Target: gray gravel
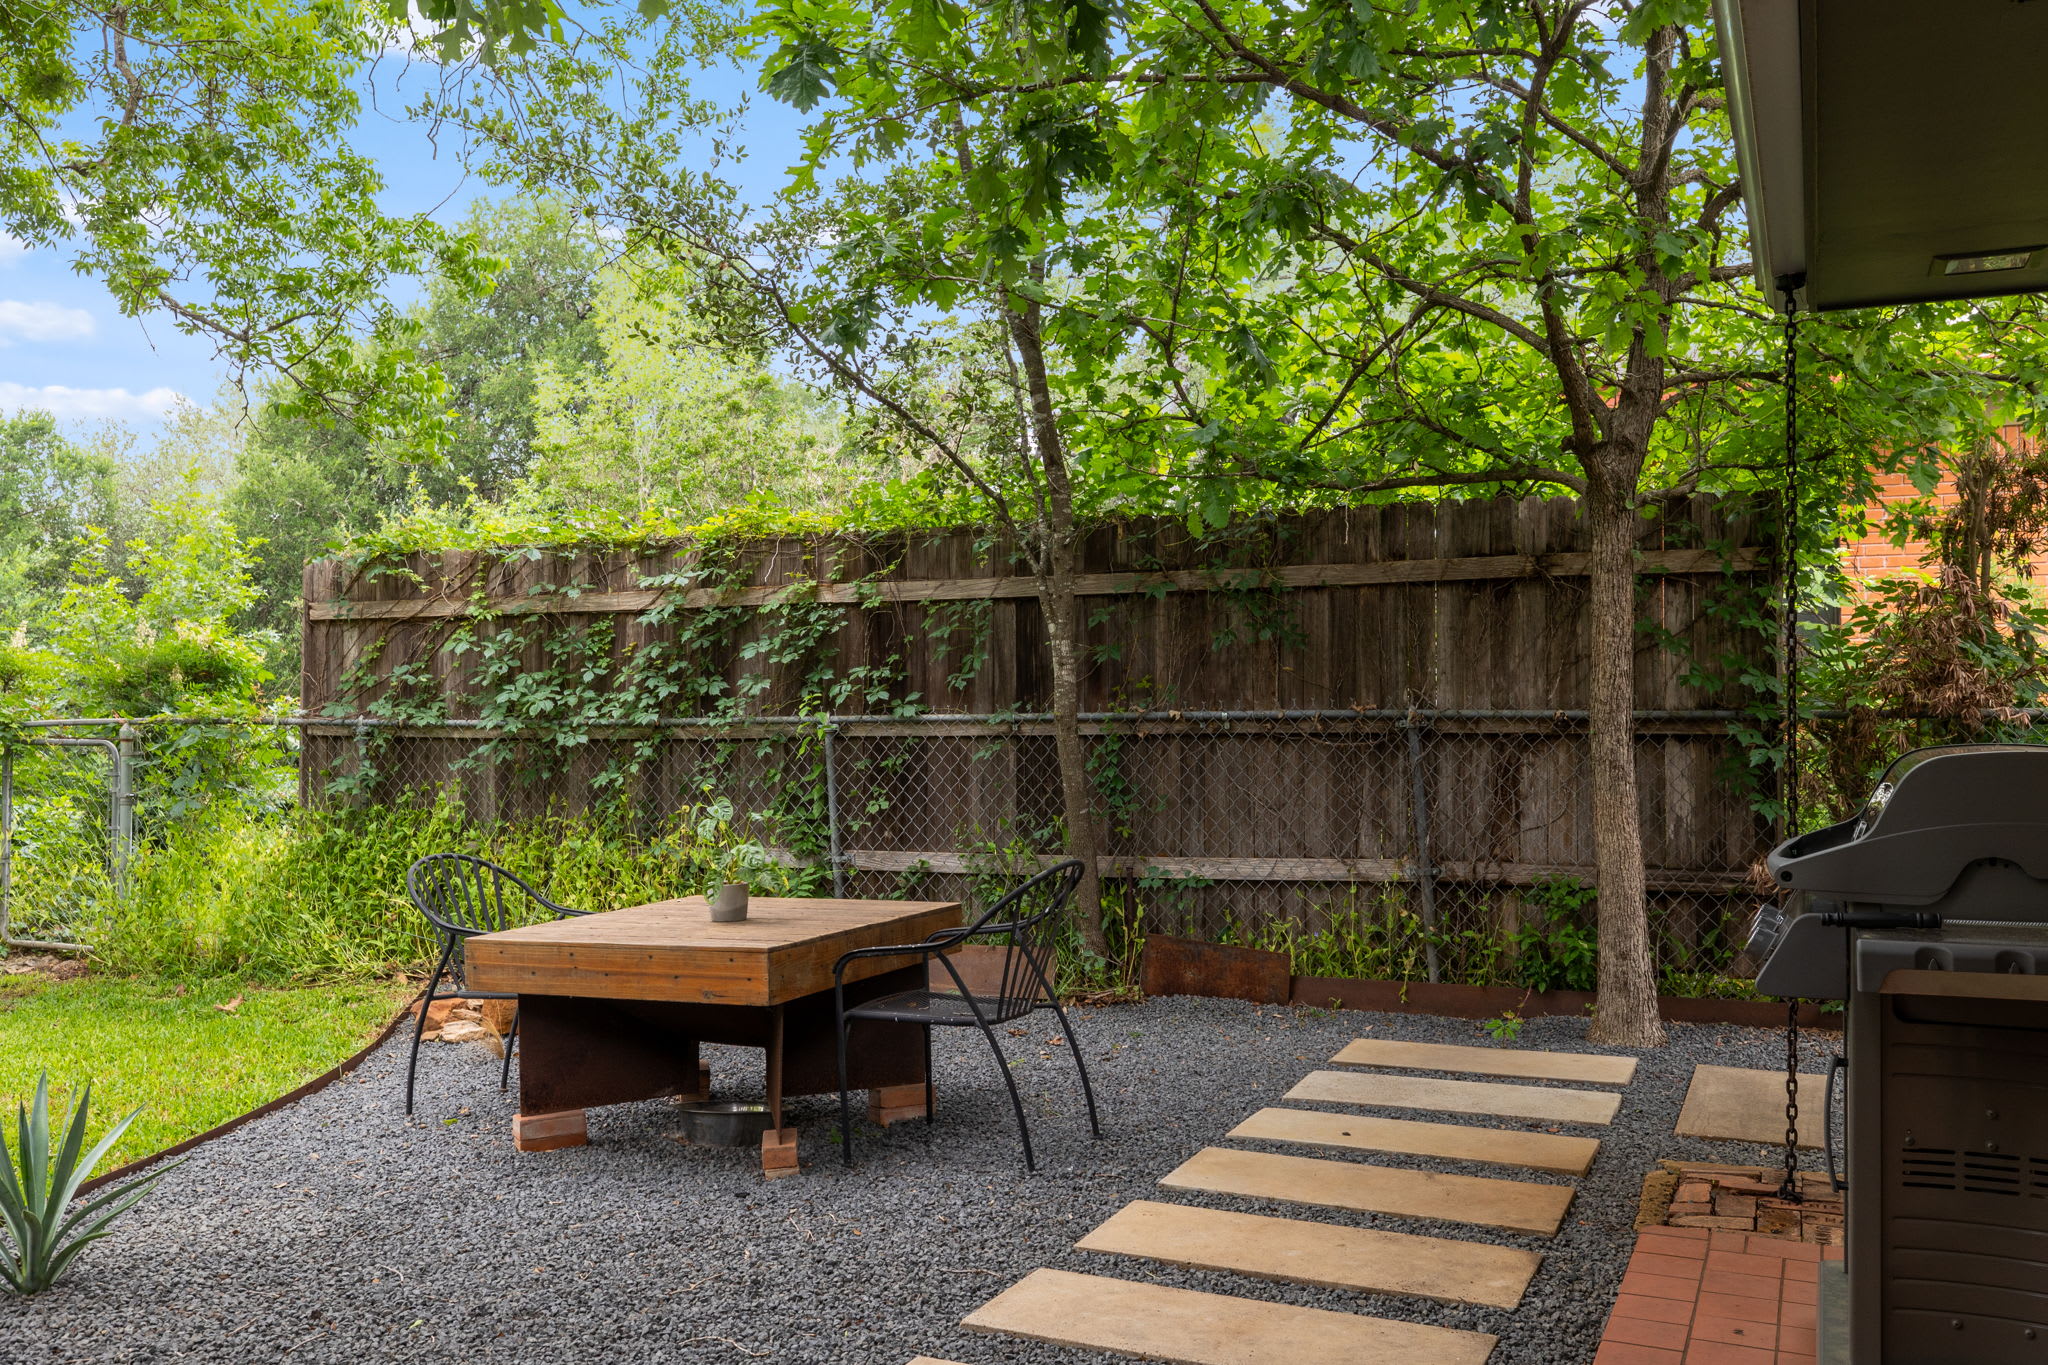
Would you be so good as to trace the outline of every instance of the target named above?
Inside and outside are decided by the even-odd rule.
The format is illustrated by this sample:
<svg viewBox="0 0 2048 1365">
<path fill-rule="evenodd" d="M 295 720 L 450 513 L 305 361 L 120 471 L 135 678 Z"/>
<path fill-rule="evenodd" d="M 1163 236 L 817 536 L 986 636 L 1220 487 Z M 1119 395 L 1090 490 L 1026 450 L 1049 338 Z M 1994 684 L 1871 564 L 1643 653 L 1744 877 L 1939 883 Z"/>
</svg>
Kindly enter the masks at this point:
<svg viewBox="0 0 2048 1365">
<path fill-rule="evenodd" d="M 1781 1035 L 1735 1027 L 1673 1026 L 1669 1046 L 1646 1056 L 1613 1128 L 1602 1131 L 1603 1149 L 1559 1237 L 1548 1239 L 1160 1191 L 1155 1180 L 1358 1036 L 1485 1044 L 1472 1021 L 1166 998 L 1085 1011 L 1077 1021 L 1105 1106 L 1105 1141 L 1089 1143 L 1071 1063 L 1045 1015 L 1010 1046 L 1040 1147 L 1040 1172 L 1024 1174 L 1001 1085 L 977 1036 L 941 1033 L 936 1045 L 943 1086 L 937 1141 L 926 1147 L 918 1124 L 859 1130 L 860 1165 L 848 1173 L 835 1160 L 831 1100 L 794 1101 L 807 1169 L 801 1177 L 764 1184 L 754 1154 L 677 1146 L 669 1106 L 658 1102 L 593 1111 L 590 1147 L 543 1154 L 515 1153 L 495 1062 L 479 1047 L 430 1046 L 423 1060 L 421 1114 L 409 1124 L 400 1113 L 404 1047 L 395 1040 L 346 1081 L 199 1150 L 55 1289 L 29 1301 L 0 1296 L 0 1362 L 91 1361 L 773 1361 L 898 1365 L 921 1353 L 964 1362 L 1093 1362 L 1108 1356 L 964 1333 L 958 1319 L 1033 1267 L 1048 1266 L 1493 1332 L 1502 1337 L 1492 1365 L 1589 1363 L 1623 1268 L 1641 1175 L 1660 1157 L 1760 1161 L 1757 1148 L 1676 1138 L 1671 1129 L 1693 1064 L 1781 1065 Z M 1073 1242 L 1128 1201 L 1142 1196 L 1534 1247 L 1546 1257 L 1523 1305 L 1513 1313 L 1323 1290 L 1075 1252 Z M 759 1093 L 759 1053 L 710 1050 L 720 1094 Z M 1584 1020 L 1533 1019 L 1518 1045 L 1583 1048 Z M 1817 1069 L 1831 1034 L 1807 1040 L 1806 1069 Z"/>
</svg>

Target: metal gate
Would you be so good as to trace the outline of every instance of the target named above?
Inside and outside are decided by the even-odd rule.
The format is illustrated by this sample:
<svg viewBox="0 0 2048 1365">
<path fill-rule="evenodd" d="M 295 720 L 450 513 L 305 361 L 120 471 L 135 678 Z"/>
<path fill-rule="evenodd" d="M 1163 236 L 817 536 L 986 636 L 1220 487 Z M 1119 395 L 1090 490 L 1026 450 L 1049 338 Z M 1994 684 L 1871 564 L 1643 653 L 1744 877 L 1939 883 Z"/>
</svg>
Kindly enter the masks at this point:
<svg viewBox="0 0 2048 1365">
<path fill-rule="evenodd" d="M 133 732 L 123 726 L 123 738 L 35 738 L 0 744 L 0 949 L 85 952 L 84 931 L 96 908 L 122 890 L 133 841 Z"/>
</svg>

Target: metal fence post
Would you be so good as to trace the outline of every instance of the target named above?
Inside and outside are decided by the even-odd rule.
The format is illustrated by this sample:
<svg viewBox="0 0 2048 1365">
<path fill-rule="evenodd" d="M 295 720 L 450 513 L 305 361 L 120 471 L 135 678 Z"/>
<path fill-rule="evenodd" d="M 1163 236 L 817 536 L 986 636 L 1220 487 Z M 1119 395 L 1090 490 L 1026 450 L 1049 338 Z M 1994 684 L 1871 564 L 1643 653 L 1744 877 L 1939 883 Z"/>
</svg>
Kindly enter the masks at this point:
<svg viewBox="0 0 2048 1365">
<path fill-rule="evenodd" d="M 1432 983 L 1440 981 L 1441 967 L 1439 949 L 1435 937 L 1437 922 L 1435 895 L 1436 868 L 1433 863 L 1428 815 L 1428 785 L 1424 762 L 1423 723 L 1413 710 L 1401 723 L 1406 735 L 1410 784 L 1411 818 L 1414 843 L 1414 875 L 1418 889 L 1420 917 L 1430 936 L 1425 943 L 1427 978 Z"/>
<path fill-rule="evenodd" d="M 836 725 L 828 721 L 823 728 L 823 747 L 828 826 L 828 855 L 832 871 L 834 897 L 845 898 L 845 864 L 843 854 L 838 795 L 836 757 Z"/>
<path fill-rule="evenodd" d="M 14 760 L 12 746 L 0 741 L 0 954 L 4 954 L 10 942 L 10 923 L 13 853 L 13 786 Z"/>
<path fill-rule="evenodd" d="M 126 895 L 134 837 L 134 766 L 139 732 L 131 725 L 123 723 L 119 730 L 114 756 L 110 797 L 110 861 L 117 894 Z"/>
</svg>

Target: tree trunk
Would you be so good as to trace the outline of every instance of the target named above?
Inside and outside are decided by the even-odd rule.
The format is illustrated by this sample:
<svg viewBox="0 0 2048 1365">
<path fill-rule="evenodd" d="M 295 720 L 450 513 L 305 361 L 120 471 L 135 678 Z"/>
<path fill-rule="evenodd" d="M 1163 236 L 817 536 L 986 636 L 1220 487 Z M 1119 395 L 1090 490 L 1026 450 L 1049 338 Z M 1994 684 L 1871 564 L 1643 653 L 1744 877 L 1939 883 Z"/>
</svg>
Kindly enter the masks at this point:
<svg viewBox="0 0 2048 1365">
<path fill-rule="evenodd" d="M 1633 744 L 1636 520 L 1631 485 L 1595 475 L 1589 478 L 1585 505 L 1591 531 L 1590 580 L 1591 658 L 1590 737 L 1597 898 L 1598 992 L 1591 1041 L 1628 1046 L 1656 1046 L 1665 1037 L 1657 1009 L 1655 968 L 1648 927 L 1643 853 Z"/>
<path fill-rule="evenodd" d="M 1066 833 L 1066 852 L 1083 863 L 1083 873 L 1076 892 L 1075 920 L 1090 950 L 1106 960 L 1110 956 L 1101 905 L 1099 864 L 1100 830 L 1079 717 L 1085 643 L 1082 634 L 1081 603 L 1073 588 L 1073 558 L 1070 533 L 1063 544 L 1052 548 L 1052 572 L 1042 578 L 1039 598 L 1047 629 L 1052 667 L 1052 719 Z"/>
<path fill-rule="evenodd" d="M 1033 301 L 1020 311 L 1005 305 L 1004 312 L 1023 377 L 1027 403 L 1026 426 L 1041 478 L 1038 569 L 1039 597 L 1047 631 L 1052 669 L 1052 715 L 1068 855 L 1082 861 L 1083 873 L 1076 891 L 1075 920 L 1089 949 L 1104 960 L 1110 958 L 1100 896 L 1099 829 L 1079 719 L 1081 681 L 1085 662 L 1082 609 L 1074 587 L 1078 536 L 1074 518 L 1071 481 L 1044 358 L 1039 304 Z"/>
</svg>

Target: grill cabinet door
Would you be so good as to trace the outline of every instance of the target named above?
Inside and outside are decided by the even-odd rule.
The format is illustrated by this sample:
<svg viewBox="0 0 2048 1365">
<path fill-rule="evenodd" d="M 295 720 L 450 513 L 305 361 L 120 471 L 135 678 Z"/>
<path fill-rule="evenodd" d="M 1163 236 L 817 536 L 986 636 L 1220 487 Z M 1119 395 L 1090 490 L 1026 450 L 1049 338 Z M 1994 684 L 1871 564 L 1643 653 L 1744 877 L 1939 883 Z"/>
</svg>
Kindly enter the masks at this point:
<svg viewBox="0 0 2048 1365">
<path fill-rule="evenodd" d="M 1887 994 L 1884 999 L 1877 1057 L 1857 1047 L 1850 1074 L 1874 1064 L 1881 1072 L 1882 1183 L 1878 1191 L 1850 1189 L 1850 1220 L 1876 1217 L 1881 1225 L 1882 1365 L 2004 1365 L 2008 1362 L 2048 1365 L 2048 1026 L 2048 1004 L 2033 1000 Z M 1989 977 L 1969 988 L 1993 990 L 2000 977 Z"/>
</svg>

